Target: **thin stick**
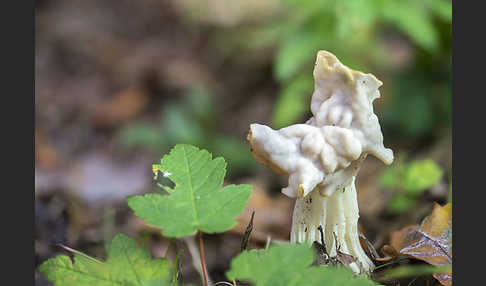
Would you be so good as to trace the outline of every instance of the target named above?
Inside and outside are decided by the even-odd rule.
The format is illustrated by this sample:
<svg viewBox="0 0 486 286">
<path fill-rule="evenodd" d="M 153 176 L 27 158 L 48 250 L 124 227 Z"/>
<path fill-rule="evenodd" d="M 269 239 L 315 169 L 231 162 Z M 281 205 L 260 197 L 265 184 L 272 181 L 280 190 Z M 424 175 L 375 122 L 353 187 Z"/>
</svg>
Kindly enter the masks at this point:
<svg viewBox="0 0 486 286">
<path fill-rule="evenodd" d="M 75 254 L 79 255 L 96 262 L 102 264 L 103 264 L 103 262 L 96 259 L 92 257 L 88 256 L 88 255 L 76 250 L 62 244 L 59 243 L 56 245 L 62 248 Z"/>
<path fill-rule="evenodd" d="M 204 286 L 205 286 L 209 285 L 207 283 L 206 273 L 207 274 L 205 258 L 203 241 L 202 234 L 202 232 L 198 231 L 199 246 L 200 252 L 201 263 L 202 269 L 202 273 Z"/>
<path fill-rule="evenodd" d="M 201 282 L 203 279 L 203 272 L 201 262 L 200 264 L 201 257 L 198 244 L 197 241 L 196 235 L 184 237 L 183 239 L 187 245 L 190 254 L 192 259 L 191 260 L 193 266 L 201 277 Z M 212 285 L 213 283 L 210 276 L 206 272 L 206 277 L 208 285 Z"/>
<path fill-rule="evenodd" d="M 413 283 L 414 282 L 420 277 L 416 277 L 406 286 L 411 286 Z"/>
<path fill-rule="evenodd" d="M 255 211 L 253 211 L 249 222 L 246 228 L 241 244 L 240 250 L 241 252 L 247 249 L 248 243 L 250 239 L 250 236 L 253 229 L 253 218 L 254 220 Z"/>
<path fill-rule="evenodd" d="M 271 239 L 272 239 L 271 236 L 267 236 L 266 245 L 265 246 L 265 250 L 267 250 L 270 245 Z"/>
</svg>

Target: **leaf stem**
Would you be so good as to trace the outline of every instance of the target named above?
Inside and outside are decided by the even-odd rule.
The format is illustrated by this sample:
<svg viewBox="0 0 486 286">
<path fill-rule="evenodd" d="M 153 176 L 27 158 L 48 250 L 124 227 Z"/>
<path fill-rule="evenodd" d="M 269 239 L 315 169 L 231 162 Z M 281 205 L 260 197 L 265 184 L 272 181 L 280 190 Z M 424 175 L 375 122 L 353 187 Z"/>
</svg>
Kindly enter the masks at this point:
<svg viewBox="0 0 486 286">
<path fill-rule="evenodd" d="M 204 286 L 208 286 L 207 281 L 207 277 L 206 279 L 207 274 L 205 258 L 204 249 L 203 239 L 202 237 L 203 233 L 199 231 L 198 230 L 197 237 L 198 235 L 200 254 L 202 270 L 202 273 Z"/>
</svg>

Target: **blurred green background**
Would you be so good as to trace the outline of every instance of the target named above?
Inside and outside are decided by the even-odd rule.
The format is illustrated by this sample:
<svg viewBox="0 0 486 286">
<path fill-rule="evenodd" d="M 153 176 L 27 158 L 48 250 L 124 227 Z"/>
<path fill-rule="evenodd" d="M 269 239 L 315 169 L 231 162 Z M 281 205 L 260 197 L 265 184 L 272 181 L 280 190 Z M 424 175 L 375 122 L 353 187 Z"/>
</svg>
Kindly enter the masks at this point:
<svg viewBox="0 0 486 286">
<path fill-rule="evenodd" d="M 445 202 L 449 200 L 451 160 L 451 81 L 452 17 L 451 0 L 316 0 L 138 0 L 38 0 L 36 4 L 36 120 L 36 257 L 38 262 L 59 252 L 54 243 L 63 243 L 92 254 L 102 253 L 103 241 L 116 231 L 141 232 L 132 223 L 124 202 L 125 195 L 146 192 L 153 188 L 151 168 L 175 143 L 189 143 L 209 150 L 216 156 L 223 156 L 228 163 L 228 182 L 264 181 L 268 195 L 277 196 L 286 179 L 257 164 L 250 154 L 246 136 L 250 123 L 261 123 L 277 128 L 304 121 L 310 117 L 309 104 L 313 89 L 312 71 L 317 50 L 329 50 L 350 68 L 373 74 L 385 84 L 380 89 L 382 97 L 375 102 L 375 112 L 380 120 L 386 146 L 393 149 L 397 159 L 389 170 L 369 158 L 369 173 L 363 168 L 359 183 L 366 201 L 367 178 L 373 178 L 369 192 L 384 192 L 383 203 L 372 209 L 361 209 L 363 223 L 380 216 L 383 225 L 366 225 L 377 241 L 393 220 L 422 204 L 427 211 L 431 201 Z M 401 222 L 416 223 L 416 218 L 405 217 Z M 222 264 L 210 271 L 217 277 Z M 38 286 L 48 283 L 38 278 Z"/>
<path fill-rule="evenodd" d="M 355 69 L 373 73 L 385 83 L 381 90 L 383 97 L 376 103 L 387 143 L 397 147 L 415 150 L 433 142 L 449 132 L 451 124 L 451 2 L 441 0 L 416 1 L 360 0 L 338 1 L 273 1 L 263 4 L 256 1 L 183 1 L 177 5 L 181 9 L 184 23 L 190 27 L 196 37 L 204 35 L 206 43 L 200 53 L 210 65 L 220 64 L 220 70 L 228 68 L 228 77 L 244 78 L 248 80 L 243 89 L 232 90 L 231 79 L 227 81 L 227 94 L 218 93 L 209 83 L 202 87 L 188 87 L 182 103 L 167 105 L 159 128 L 151 128 L 149 122 L 135 124 L 122 129 L 121 136 L 124 143 L 131 146 L 146 146 L 162 152 L 177 142 L 186 142 L 204 146 L 232 160 L 234 169 L 243 170 L 254 167 L 248 157 L 241 155 L 248 147 L 227 136 L 217 134 L 218 119 L 227 118 L 231 113 L 213 108 L 221 96 L 232 96 L 230 105 L 237 109 L 254 108 L 246 99 L 256 96 L 259 84 L 265 86 L 272 82 L 274 88 L 263 95 L 270 97 L 271 105 L 264 119 L 274 128 L 279 128 L 308 119 L 310 115 L 308 106 L 313 89 L 312 71 L 317 50 L 323 49 L 333 52 L 347 65 Z"/>
</svg>

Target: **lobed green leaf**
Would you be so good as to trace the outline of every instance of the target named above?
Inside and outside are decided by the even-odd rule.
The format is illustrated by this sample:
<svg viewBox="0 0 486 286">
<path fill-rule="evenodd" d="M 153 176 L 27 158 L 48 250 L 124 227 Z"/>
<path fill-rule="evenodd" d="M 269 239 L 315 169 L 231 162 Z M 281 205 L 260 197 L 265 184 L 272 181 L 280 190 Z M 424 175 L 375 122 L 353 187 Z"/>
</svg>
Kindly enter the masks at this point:
<svg viewBox="0 0 486 286">
<path fill-rule="evenodd" d="M 308 244 L 289 244 L 287 245 L 273 245 L 267 250 L 255 250 L 245 251 L 232 260 L 231 264 L 231 268 L 226 274 L 227 278 L 231 280 L 237 279 L 251 282 L 258 286 L 275 286 L 320 285 L 347 286 L 352 285 L 359 286 L 378 285 L 366 278 L 361 278 L 355 277 L 351 271 L 345 268 L 341 268 L 321 266 L 311 266 L 314 260 L 314 252 Z"/>
<path fill-rule="evenodd" d="M 170 278 L 170 265 L 167 259 L 160 258 L 152 259 L 149 250 L 139 246 L 134 240 L 127 236 L 122 234 L 117 234 L 109 246 L 107 262 L 102 262 L 92 259 L 85 255 L 75 254 L 73 263 L 69 257 L 65 255 L 60 255 L 54 258 L 49 259 L 39 266 L 39 271 L 45 274 L 48 280 L 52 282 L 57 286 L 91 286 L 95 285 L 100 286 L 113 286 L 117 285 L 130 286 L 138 286 L 147 285 L 148 282 L 158 280 L 167 282 Z"/>
<path fill-rule="evenodd" d="M 170 190 L 169 195 L 151 194 L 132 196 L 127 198 L 128 204 L 137 216 L 145 220 L 147 224 L 161 228 L 165 237 L 182 237 L 195 234 L 198 230 L 208 233 L 224 232 L 236 224 L 235 218 L 242 212 L 249 198 L 251 191 L 251 185 L 229 185 L 221 189 L 226 171 L 226 163 L 222 157 L 214 159 L 208 151 L 199 149 L 193 146 L 184 144 L 178 144 L 171 150 L 170 154 L 163 157 L 160 165 L 156 165 L 156 169 L 162 171 L 175 185 L 174 189 Z"/>
</svg>

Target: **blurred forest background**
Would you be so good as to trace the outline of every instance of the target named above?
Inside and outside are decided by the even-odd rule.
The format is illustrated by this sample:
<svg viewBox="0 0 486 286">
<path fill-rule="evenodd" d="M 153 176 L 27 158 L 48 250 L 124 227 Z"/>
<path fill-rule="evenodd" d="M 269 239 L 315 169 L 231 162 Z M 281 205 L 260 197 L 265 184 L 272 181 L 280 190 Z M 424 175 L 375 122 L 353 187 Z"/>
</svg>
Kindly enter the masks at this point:
<svg viewBox="0 0 486 286">
<path fill-rule="evenodd" d="M 451 81 L 452 15 L 451 2 L 443 0 L 347 0 L 302 0 L 130 0 L 37 0 L 36 4 L 35 153 L 35 236 L 36 264 L 65 251 L 58 244 L 66 245 L 95 257 L 105 257 L 105 243 L 117 232 L 123 232 L 148 245 L 154 256 L 176 256 L 167 248 L 172 242 L 134 216 L 123 199 L 128 195 L 150 192 L 155 188 L 151 167 L 176 143 L 188 143 L 207 149 L 216 156 L 223 156 L 229 164 L 227 183 L 248 183 L 255 187 L 248 207 L 239 219 L 240 223 L 229 233 L 205 236 L 207 261 L 212 281 L 224 281 L 230 259 L 238 253 L 241 239 L 252 210 L 256 211 L 251 241 L 252 247 L 261 247 L 269 236 L 274 240 L 289 240 L 293 201 L 279 193 L 286 179 L 257 164 L 250 154 L 246 136 L 250 123 L 268 124 L 275 129 L 310 118 L 309 103 L 313 88 L 312 70 L 317 51 L 322 49 L 333 52 L 346 66 L 373 74 L 385 84 L 380 89 L 382 97 L 375 101 L 375 111 L 380 120 L 386 145 L 395 151 L 396 161 L 388 168 L 370 156 L 362 167 L 357 183 L 362 228 L 377 250 L 388 241 L 390 233 L 404 226 L 417 223 L 432 210 L 432 202 L 443 204 L 451 201 Z M 184 281 L 199 284 L 199 277 L 192 264 L 189 243 L 181 244 Z M 50 285 L 43 276 L 36 272 L 36 285 Z"/>
</svg>

